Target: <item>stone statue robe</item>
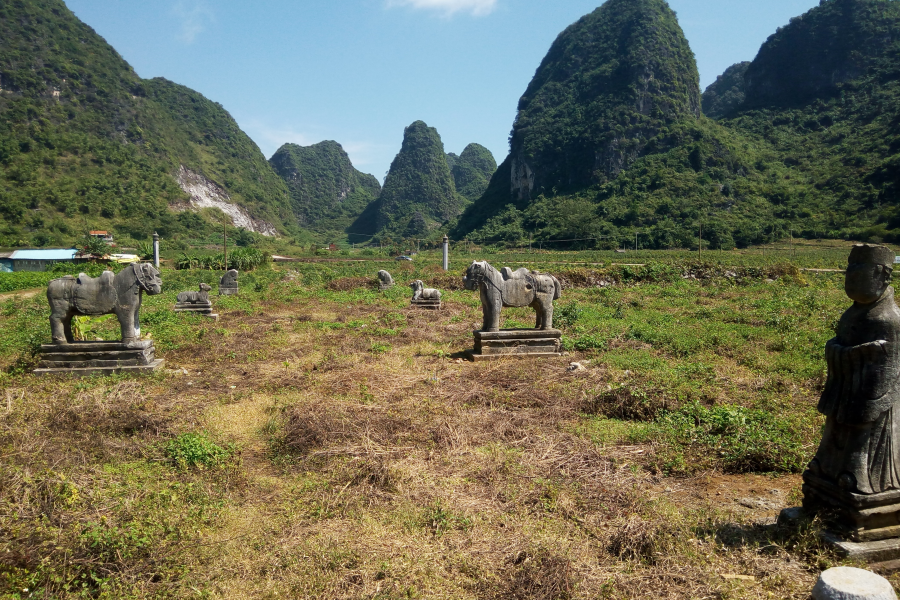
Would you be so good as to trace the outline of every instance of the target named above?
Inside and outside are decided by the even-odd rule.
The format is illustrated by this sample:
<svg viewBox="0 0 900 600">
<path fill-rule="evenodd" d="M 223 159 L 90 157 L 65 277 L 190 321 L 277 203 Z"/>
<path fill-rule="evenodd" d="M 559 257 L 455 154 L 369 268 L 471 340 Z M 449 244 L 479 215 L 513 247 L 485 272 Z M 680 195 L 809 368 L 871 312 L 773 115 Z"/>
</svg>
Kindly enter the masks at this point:
<svg viewBox="0 0 900 600">
<path fill-rule="evenodd" d="M 855 490 L 845 481 L 841 486 L 856 493 L 870 494 L 900 488 L 900 386 L 897 381 L 900 370 L 900 311 L 894 302 L 894 290 L 890 286 L 878 301 L 870 304 L 855 303 L 840 318 L 836 336 L 826 343 L 827 380 L 817 409 L 827 417 L 822 440 L 816 456 L 821 476 L 841 485 L 840 476 L 848 472 L 855 479 Z"/>
</svg>

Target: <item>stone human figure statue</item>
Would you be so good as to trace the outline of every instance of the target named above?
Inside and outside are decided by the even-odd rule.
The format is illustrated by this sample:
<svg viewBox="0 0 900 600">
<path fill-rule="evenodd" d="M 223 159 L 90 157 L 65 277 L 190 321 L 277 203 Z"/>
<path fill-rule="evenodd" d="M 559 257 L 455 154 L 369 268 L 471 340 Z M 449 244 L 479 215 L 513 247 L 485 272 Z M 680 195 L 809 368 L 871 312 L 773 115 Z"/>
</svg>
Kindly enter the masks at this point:
<svg viewBox="0 0 900 600">
<path fill-rule="evenodd" d="M 826 416 L 823 437 L 815 457 L 809 465 L 810 472 L 848 492 L 859 494 L 873 494 L 900 488 L 900 386 L 897 381 L 900 370 L 900 311 L 895 303 L 891 281 L 894 253 L 884 246 L 855 245 L 850 254 L 845 277 L 845 292 L 855 302 L 840 318 L 836 336 L 827 342 L 825 350 L 828 370 L 827 380 L 817 408 Z"/>
</svg>

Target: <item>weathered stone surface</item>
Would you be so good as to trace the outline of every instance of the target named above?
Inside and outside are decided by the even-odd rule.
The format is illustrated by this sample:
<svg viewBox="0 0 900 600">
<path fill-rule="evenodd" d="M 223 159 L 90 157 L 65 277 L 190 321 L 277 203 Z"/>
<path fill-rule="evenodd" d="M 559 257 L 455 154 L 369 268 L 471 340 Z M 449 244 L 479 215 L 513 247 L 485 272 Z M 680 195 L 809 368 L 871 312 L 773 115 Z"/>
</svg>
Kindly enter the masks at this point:
<svg viewBox="0 0 900 600">
<path fill-rule="evenodd" d="M 413 295 L 411 301 L 411 305 L 423 308 L 436 309 L 441 309 L 441 292 L 438 290 L 424 287 L 424 283 L 420 280 L 416 280 L 409 285 L 413 291 Z"/>
<path fill-rule="evenodd" d="M 238 278 L 239 272 L 235 269 L 230 269 L 220 278 L 219 289 L 219 295 L 234 295 L 238 294 Z"/>
<path fill-rule="evenodd" d="M 561 356 L 561 331 L 552 329 L 548 330 L 517 329 L 493 332 L 481 331 L 474 331 L 474 350 L 467 352 L 467 356 L 474 361 L 490 360 L 499 358 L 510 357 L 527 358 Z"/>
<path fill-rule="evenodd" d="M 855 302 L 840 318 L 835 337 L 828 341 L 824 349 L 829 373 L 817 408 L 826 418 L 822 439 L 816 454 L 803 475 L 804 511 L 810 514 L 821 514 L 826 520 L 828 531 L 826 538 L 841 554 L 870 562 L 900 560 L 900 458 L 900 440 L 893 440 L 894 432 L 900 431 L 900 311 L 894 301 L 894 291 L 890 284 L 895 253 L 886 247 L 863 244 L 853 246 L 845 275 L 845 293 Z"/>
<path fill-rule="evenodd" d="M 469 290 L 479 290 L 482 304 L 483 316 L 483 331 L 498 331 L 501 307 L 519 307 L 530 306 L 536 310 L 536 329 L 548 330 L 552 329 L 553 302 L 561 296 L 560 282 L 553 276 L 529 271 L 523 268 L 513 272 L 507 267 L 499 271 L 485 261 L 473 261 L 467 270 L 463 279 L 464 287 Z"/>
<path fill-rule="evenodd" d="M 124 372 L 152 371 L 164 365 L 164 360 L 155 358 L 155 350 L 151 340 L 144 340 L 128 344 L 118 342 L 80 342 L 42 345 L 40 352 L 41 360 L 34 373 L 38 375 L 54 374 L 82 376 L 96 374 L 108 374 Z"/>
<path fill-rule="evenodd" d="M 48 285 L 47 296 L 51 311 L 50 318 L 51 335 L 54 343 L 59 344 L 74 342 L 71 326 L 73 316 L 94 316 L 106 314 L 115 314 L 119 321 L 123 343 L 134 343 L 140 340 L 140 327 L 139 314 L 143 292 L 153 295 L 160 294 L 162 283 L 158 272 L 150 263 L 133 263 L 117 274 L 107 271 L 97 278 L 88 277 L 82 273 L 77 278 L 69 276 L 52 280 Z"/>
<path fill-rule="evenodd" d="M 381 291 L 386 289 L 394 286 L 394 281 L 390 273 L 385 270 L 381 270 L 376 274 L 379 280 L 379 284 Z"/>
<path fill-rule="evenodd" d="M 813 600 L 897 600 L 897 596 L 889 582 L 881 576 L 866 570 L 852 567 L 835 567 L 822 572 L 812 592 Z"/>
</svg>

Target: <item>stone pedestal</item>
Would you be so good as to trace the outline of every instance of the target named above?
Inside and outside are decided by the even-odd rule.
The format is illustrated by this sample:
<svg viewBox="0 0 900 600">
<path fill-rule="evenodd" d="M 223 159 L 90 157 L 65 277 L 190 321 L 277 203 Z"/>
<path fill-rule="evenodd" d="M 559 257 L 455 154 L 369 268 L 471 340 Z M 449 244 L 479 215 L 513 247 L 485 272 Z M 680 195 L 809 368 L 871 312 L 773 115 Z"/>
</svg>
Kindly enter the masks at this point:
<svg viewBox="0 0 900 600">
<path fill-rule="evenodd" d="M 220 287 L 218 291 L 219 295 L 238 295 L 238 287 L 236 283 L 233 287 Z"/>
<path fill-rule="evenodd" d="M 82 376 L 98 374 L 109 374 L 127 372 L 148 372 L 158 369 L 164 364 L 164 360 L 155 358 L 155 350 L 152 341 L 146 340 L 127 345 L 120 342 L 79 342 L 60 344 L 43 344 L 40 351 L 41 361 L 34 371 L 35 375 L 69 375 Z"/>
<path fill-rule="evenodd" d="M 194 313 L 203 315 L 214 319 L 218 319 L 218 315 L 213 313 L 212 302 L 208 302 L 206 303 L 176 303 L 174 307 L 174 312 L 179 313 Z"/>
<path fill-rule="evenodd" d="M 466 352 L 467 356 L 474 361 L 490 360 L 507 357 L 546 357 L 561 356 L 561 331 L 554 329 L 543 330 L 533 329 L 514 329 L 494 332 L 478 331 L 473 332 L 475 345 L 474 349 Z"/>
<path fill-rule="evenodd" d="M 869 571 L 852 567 L 835 567 L 822 572 L 812 592 L 813 600 L 896 600 L 897 596 L 889 581 Z"/>
<path fill-rule="evenodd" d="M 393 287 L 394 287 L 394 283 L 393 282 L 389 283 L 380 282 L 379 285 L 379 289 L 380 291 L 384 291 Z"/>
<path fill-rule="evenodd" d="M 441 299 L 421 299 L 419 300 L 411 300 L 411 306 L 419 308 L 438 310 L 441 309 Z"/>
<path fill-rule="evenodd" d="M 803 507 L 806 512 L 827 514 L 836 524 L 834 532 L 854 542 L 867 542 L 900 537 L 900 490 L 894 490 L 873 494 L 860 494 L 848 492 L 808 471 L 803 474 Z"/>
</svg>

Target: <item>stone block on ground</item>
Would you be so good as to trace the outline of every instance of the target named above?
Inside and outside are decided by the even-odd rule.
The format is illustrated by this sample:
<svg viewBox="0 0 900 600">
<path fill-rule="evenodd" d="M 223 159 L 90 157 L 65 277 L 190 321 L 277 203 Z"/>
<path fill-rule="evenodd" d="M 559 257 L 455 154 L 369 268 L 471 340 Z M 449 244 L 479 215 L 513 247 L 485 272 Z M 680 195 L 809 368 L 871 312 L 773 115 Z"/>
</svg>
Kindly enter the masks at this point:
<svg viewBox="0 0 900 600">
<path fill-rule="evenodd" d="M 477 361 L 491 360 L 510 357 L 525 358 L 535 358 L 561 356 L 561 331 L 554 329 L 541 330 L 537 329 L 512 329 L 493 332 L 483 331 L 473 331 L 474 349 L 466 352 L 470 360 Z"/>
<path fill-rule="evenodd" d="M 889 582 L 882 577 L 870 571 L 852 567 L 835 567 L 822 572 L 812 592 L 813 600 L 897 600 L 897 596 Z"/>
<path fill-rule="evenodd" d="M 152 341 L 144 340 L 127 344 L 120 342 L 79 342 L 42 345 L 40 351 L 40 362 L 34 371 L 35 375 L 70 375 L 79 376 L 133 372 L 153 371 L 163 366 L 164 360 L 155 358 L 155 351 Z"/>
</svg>

